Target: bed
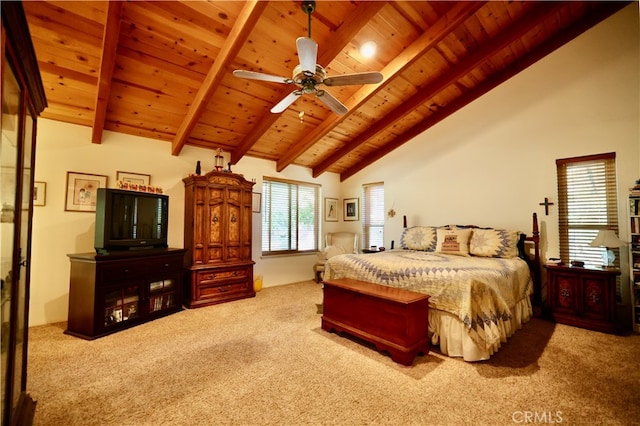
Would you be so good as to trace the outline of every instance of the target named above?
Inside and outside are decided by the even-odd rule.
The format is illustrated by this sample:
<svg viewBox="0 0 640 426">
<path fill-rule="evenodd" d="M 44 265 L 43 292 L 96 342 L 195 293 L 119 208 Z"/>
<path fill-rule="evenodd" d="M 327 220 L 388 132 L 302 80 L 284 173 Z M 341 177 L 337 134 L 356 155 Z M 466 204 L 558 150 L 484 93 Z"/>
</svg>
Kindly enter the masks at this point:
<svg viewBox="0 0 640 426">
<path fill-rule="evenodd" d="M 532 300 L 536 302 L 540 300 L 539 251 L 539 234 L 536 214 L 534 212 L 532 232 L 529 236 L 518 231 L 470 226 L 418 226 L 404 229 L 399 249 L 365 254 L 343 254 L 330 258 L 325 265 L 325 280 L 348 278 L 425 293 L 429 295 L 429 334 L 432 345 L 438 345 L 443 354 L 453 357 L 461 357 L 466 361 L 488 360 L 533 314 Z"/>
</svg>

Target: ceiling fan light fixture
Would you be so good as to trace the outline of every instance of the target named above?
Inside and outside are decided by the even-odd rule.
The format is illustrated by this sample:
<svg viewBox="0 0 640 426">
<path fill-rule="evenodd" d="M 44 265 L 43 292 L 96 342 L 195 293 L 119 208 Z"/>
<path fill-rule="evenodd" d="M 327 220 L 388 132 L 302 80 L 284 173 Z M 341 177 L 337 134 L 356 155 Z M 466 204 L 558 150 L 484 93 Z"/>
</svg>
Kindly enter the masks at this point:
<svg viewBox="0 0 640 426">
<path fill-rule="evenodd" d="M 311 38 L 311 15 L 315 9 L 315 0 L 303 0 L 302 9 L 308 16 L 308 37 L 297 37 L 296 42 L 299 64 L 294 68 L 292 78 L 283 77 L 245 70 L 234 70 L 232 75 L 242 78 L 295 85 L 299 87 L 287 95 L 271 108 L 271 113 L 281 113 L 293 103 L 299 97 L 304 94 L 315 94 L 319 100 L 335 113 L 340 115 L 348 112 L 348 108 L 327 91 L 317 89 L 319 85 L 334 86 L 340 86 L 370 84 L 377 84 L 383 80 L 383 75 L 378 72 L 365 72 L 341 75 L 327 78 L 326 72 L 322 66 L 317 64 L 318 50 L 318 43 Z M 375 42 L 373 46 L 375 52 Z"/>
<path fill-rule="evenodd" d="M 360 53 L 363 57 L 367 58 L 371 58 L 375 55 L 377 48 L 377 44 L 373 41 L 368 41 L 364 43 L 363 43 L 360 48 Z"/>
</svg>

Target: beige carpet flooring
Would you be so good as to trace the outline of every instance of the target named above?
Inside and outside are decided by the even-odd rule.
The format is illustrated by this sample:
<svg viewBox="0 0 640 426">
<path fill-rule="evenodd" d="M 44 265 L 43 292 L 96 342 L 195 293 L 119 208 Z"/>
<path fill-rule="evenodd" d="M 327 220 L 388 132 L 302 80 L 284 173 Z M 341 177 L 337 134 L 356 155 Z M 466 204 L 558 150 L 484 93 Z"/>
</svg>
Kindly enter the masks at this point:
<svg viewBox="0 0 640 426">
<path fill-rule="evenodd" d="M 359 341 L 324 332 L 320 327 L 322 288 L 311 281 L 263 289 L 255 298 L 185 311 L 93 341 L 87 341 L 63 334 L 65 323 L 30 328 L 28 367 L 28 391 L 37 402 L 34 425 L 470 425 L 504 425 L 542 423 L 627 425 L 640 423 L 640 335 L 614 336 L 534 319 L 511 338 L 489 362 L 469 363 L 441 355 L 436 349 L 427 356 L 419 356 L 412 367 L 404 367 Z"/>
</svg>

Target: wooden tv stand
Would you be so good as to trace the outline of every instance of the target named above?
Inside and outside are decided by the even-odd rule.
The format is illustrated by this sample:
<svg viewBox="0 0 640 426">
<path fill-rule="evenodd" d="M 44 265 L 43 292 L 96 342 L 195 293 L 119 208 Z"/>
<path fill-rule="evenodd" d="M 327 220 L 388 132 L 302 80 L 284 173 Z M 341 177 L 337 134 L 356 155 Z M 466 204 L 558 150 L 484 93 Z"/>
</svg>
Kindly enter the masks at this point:
<svg viewBox="0 0 640 426">
<path fill-rule="evenodd" d="M 404 365 L 411 365 L 416 355 L 420 353 L 428 354 L 429 349 L 428 326 L 428 295 L 401 289 L 350 279 L 324 280 L 322 328 L 327 331 L 345 332 L 374 344 L 378 350 L 388 352 L 394 361 Z"/>
<path fill-rule="evenodd" d="M 144 251 L 133 251 L 113 252 L 107 255 L 91 253 L 68 254 L 71 263 L 68 320 L 66 334 L 90 340 L 103 336 L 182 310 L 182 298 L 183 260 L 186 249 L 169 248 Z"/>
</svg>

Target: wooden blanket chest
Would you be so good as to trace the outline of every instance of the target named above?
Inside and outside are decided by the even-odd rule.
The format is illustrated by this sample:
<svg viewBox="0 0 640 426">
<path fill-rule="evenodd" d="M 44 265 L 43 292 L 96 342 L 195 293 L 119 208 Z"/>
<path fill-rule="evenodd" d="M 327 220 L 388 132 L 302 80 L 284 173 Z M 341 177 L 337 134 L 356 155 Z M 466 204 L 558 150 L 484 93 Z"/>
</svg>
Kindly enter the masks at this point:
<svg viewBox="0 0 640 426">
<path fill-rule="evenodd" d="M 427 354 L 429 350 L 428 327 L 428 295 L 411 291 L 350 279 L 337 279 L 323 281 L 323 305 L 322 328 L 328 332 L 348 333 L 371 343 L 380 351 L 387 351 L 395 362 L 405 365 L 411 365 L 416 355 L 420 353 Z"/>
</svg>

